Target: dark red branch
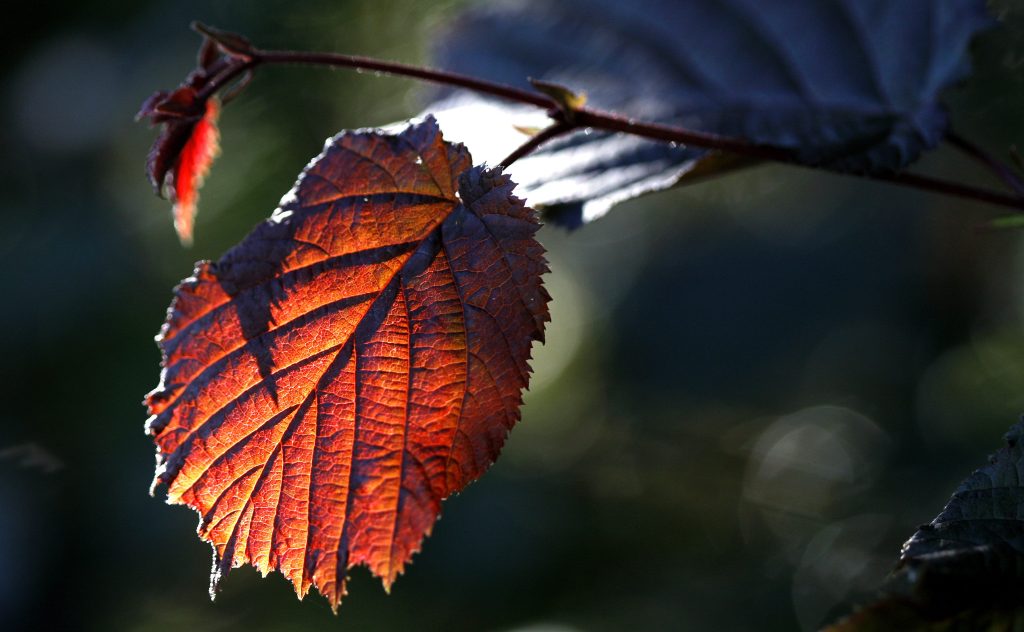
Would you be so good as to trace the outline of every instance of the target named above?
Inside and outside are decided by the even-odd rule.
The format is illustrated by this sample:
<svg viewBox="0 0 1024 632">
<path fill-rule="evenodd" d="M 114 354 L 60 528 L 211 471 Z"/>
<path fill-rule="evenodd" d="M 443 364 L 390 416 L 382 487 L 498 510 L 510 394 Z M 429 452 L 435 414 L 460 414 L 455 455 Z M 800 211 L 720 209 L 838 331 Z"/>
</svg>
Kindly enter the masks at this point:
<svg viewBox="0 0 1024 632">
<path fill-rule="evenodd" d="M 500 167 L 506 168 L 522 157 L 532 152 L 546 142 L 576 129 L 576 125 L 563 121 L 557 121 L 535 134 L 506 157 L 499 164 Z"/>
<path fill-rule="evenodd" d="M 574 129 L 587 127 L 600 130 L 624 133 L 659 141 L 677 143 L 759 159 L 808 167 L 797 161 L 794 150 L 786 148 L 752 143 L 748 141 L 678 127 L 631 119 L 609 112 L 584 107 L 572 110 L 572 123 L 568 123 L 566 114 L 553 99 L 545 95 L 507 85 L 446 71 L 352 55 L 295 51 L 276 51 L 252 49 L 245 58 L 240 57 L 206 85 L 199 96 L 206 99 L 247 72 L 265 64 L 291 64 L 349 68 L 411 78 L 460 88 L 546 109 L 555 122 L 525 143 L 501 162 L 501 166 L 507 166 L 536 149 L 545 142 Z M 936 178 L 901 172 L 893 174 L 850 174 L 861 177 L 978 201 L 1018 210 L 1024 210 L 1024 198 Z M 1002 165 L 959 137 L 951 134 L 950 142 L 984 162 L 1012 188 L 1019 192 L 1024 191 L 1024 184 Z"/>
<path fill-rule="evenodd" d="M 1013 169 L 976 145 L 953 131 L 949 131 L 946 136 L 951 145 L 984 165 L 1005 184 L 1019 196 L 1024 196 L 1024 183 Z"/>
<path fill-rule="evenodd" d="M 313 53 L 289 51 L 270 51 L 256 50 L 253 60 L 259 63 L 317 65 L 350 68 L 418 79 L 434 83 L 459 87 L 509 100 L 549 109 L 556 107 L 556 103 L 549 97 L 533 92 L 456 73 L 366 57 L 331 53 Z"/>
<path fill-rule="evenodd" d="M 656 123 L 639 121 L 608 112 L 586 108 L 582 108 L 574 112 L 574 122 L 581 127 L 590 127 L 595 129 L 620 132 L 649 139 L 688 145 L 737 154 L 753 158 L 780 162 L 795 163 L 795 153 L 790 149 L 752 143 L 748 141 Z"/>
<path fill-rule="evenodd" d="M 888 182 L 900 185 L 943 194 L 1010 208 L 1016 210 L 1024 210 L 1024 198 L 936 178 L 905 172 L 899 172 L 891 174 L 851 174 L 875 180 Z"/>
</svg>

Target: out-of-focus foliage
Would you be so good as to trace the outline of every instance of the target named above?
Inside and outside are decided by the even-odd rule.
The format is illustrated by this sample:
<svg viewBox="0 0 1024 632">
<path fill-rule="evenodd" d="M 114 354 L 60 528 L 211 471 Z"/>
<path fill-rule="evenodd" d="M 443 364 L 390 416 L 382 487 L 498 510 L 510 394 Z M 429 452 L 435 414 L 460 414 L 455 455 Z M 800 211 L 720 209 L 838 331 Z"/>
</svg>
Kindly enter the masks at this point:
<svg viewBox="0 0 1024 632">
<path fill-rule="evenodd" d="M 843 171 L 889 172 L 908 165 L 938 143 L 947 127 L 946 113 L 938 100 L 944 90 L 968 73 L 967 46 L 976 34 L 992 23 L 983 0 L 960 0 L 893 2 L 886 0 L 808 0 L 776 2 L 761 0 L 639 0 L 626 4 L 609 0 L 522 0 L 482 4 L 461 16 L 436 44 L 441 66 L 523 87 L 531 76 L 587 91 L 589 103 L 630 116 L 792 149 L 799 161 Z M 553 143 L 512 166 L 511 172 L 534 205 L 547 208 L 551 221 L 574 227 L 600 216 L 616 203 L 735 165 L 706 160 L 707 151 L 600 132 L 582 131 Z M 533 109 L 446 89 L 446 99 L 429 107 L 451 138 L 468 143 L 476 156 L 496 162 L 509 152 L 515 126 L 530 126 L 537 118 Z M 500 120 L 507 133 L 496 131 Z"/>
<path fill-rule="evenodd" d="M 835 632 L 865 632 L 873 630 L 915 629 L 930 630 L 1017 630 L 1024 622 L 1024 602 L 1022 586 L 1024 575 L 1024 449 L 1021 444 L 1024 422 L 1017 422 L 1005 436 L 1006 445 L 990 457 L 988 465 L 978 469 L 961 483 L 941 513 L 930 524 L 922 525 L 904 545 L 897 568 L 877 601 L 861 609 L 829 629 Z"/>
<path fill-rule="evenodd" d="M 1018 422 L 1006 436 L 1006 446 L 992 456 L 988 465 L 977 470 L 959 486 L 943 510 L 930 524 L 922 526 L 905 544 L 900 559 L 900 567 L 913 574 L 928 574 L 928 568 L 941 568 L 946 562 L 957 566 L 956 561 L 977 554 L 981 561 L 1006 563 L 1007 567 L 1024 567 L 1019 561 L 1013 562 L 1015 556 L 1024 556 L 1024 450 L 1021 441 L 1024 430 L 1024 422 Z"/>
</svg>

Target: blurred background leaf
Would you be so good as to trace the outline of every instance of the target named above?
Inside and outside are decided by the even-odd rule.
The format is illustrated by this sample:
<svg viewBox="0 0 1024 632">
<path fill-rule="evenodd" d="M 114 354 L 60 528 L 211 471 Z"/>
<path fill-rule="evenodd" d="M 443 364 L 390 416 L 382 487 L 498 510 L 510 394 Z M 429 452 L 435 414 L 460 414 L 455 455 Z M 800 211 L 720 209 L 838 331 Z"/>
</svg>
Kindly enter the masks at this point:
<svg viewBox="0 0 1024 632">
<path fill-rule="evenodd" d="M 976 34 L 993 23 L 982 0 L 891 2 L 887 0 L 806 0 L 778 2 L 759 0 L 639 0 L 625 4 L 608 0 L 519 0 L 482 4 L 463 13 L 436 43 L 439 66 L 525 88 L 529 76 L 586 92 L 589 105 L 633 117 L 793 149 L 798 160 L 843 171 L 889 172 L 908 165 L 939 142 L 947 126 L 946 112 L 939 102 L 942 91 L 968 74 L 967 46 Z M 509 168 L 527 196 L 546 208 L 549 220 L 572 228 L 601 216 L 617 203 L 738 165 L 715 163 L 702 148 L 677 146 L 585 129 L 555 141 Z M 467 143 L 474 155 L 496 164 L 522 142 L 514 127 L 542 125 L 544 117 L 530 108 L 447 88 L 427 111 L 433 111 L 451 138 Z"/>
<path fill-rule="evenodd" d="M 1017 630 L 1024 622 L 1024 501 L 1024 479 L 1024 448 L 1021 444 L 1024 422 L 1017 422 L 1005 436 L 1006 445 L 991 456 L 987 465 L 978 469 L 960 484 L 940 514 L 928 524 L 922 525 L 904 545 L 897 567 L 887 580 L 878 597 L 828 629 L 834 632 L 866 632 L 872 630 Z"/>
</svg>

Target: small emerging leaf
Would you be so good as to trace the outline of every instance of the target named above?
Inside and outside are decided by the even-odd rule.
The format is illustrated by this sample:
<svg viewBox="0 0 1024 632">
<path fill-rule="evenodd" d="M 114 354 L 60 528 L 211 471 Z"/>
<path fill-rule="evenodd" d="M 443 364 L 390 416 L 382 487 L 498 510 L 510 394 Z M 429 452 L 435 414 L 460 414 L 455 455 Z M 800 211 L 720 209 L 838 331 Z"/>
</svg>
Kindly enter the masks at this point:
<svg viewBox="0 0 1024 632">
<path fill-rule="evenodd" d="M 199 189 L 219 149 L 219 135 L 217 125 L 220 103 L 213 94 L 218 83 L 242 73 L 240 78 L 225 95 L 230 99 L 247 85 L 252 73 L 244 72 L 249 59 L 244 52 L 252 47 L 240 36 L 199 25 L 193 25 L 205 37 L 197 55 L 197 66 L 179 87 L 171 92 L 157 91 L 144 102 L 135 120 L 147 119 L 153 125 L 160 125 L 161 129 L 149 152 L 146 165 L 147 175 L 157 195 L 166 196 L 173 202 L 173 213 L 175 229 L 184 245 L 191 244 Z"/>
<path fill-rule="evenodd" d="M 536 135 L 541 132 L 543 128 L 535 126 L 529 126 L 513 125 L 513 128 L 518 132 L 526 136 L 531 137 Z"/>
<path fill-rule="evenodd" d="M 1001 230 L 1019 229 L 1024 227 L 1024 215 L 1020 214 L 1015 214 L 1013 215 L 1008 215 L 995 218 L 987 222 L 987 227 L 992 229 Z"/>
<path fill-rule="evenodd" d="M 587 100 L 586 93 L 581 92 L 577 93 L 562 85 L 557 83 L 531 78 L 529 81 L 533 87 L 555 100 L 563 111 L 568 112 L 585 106 Z"/>
<path fill-rule="evenodd" d="M 172 196 L 174 223 L 177 234 L 184 245 L 192 244 L 194 220 L 199 189 L 214 159 L 219 151 L 219 135 L 217 124 L 219 105 L 214 97 L 207 101 L 205 114 L 193 127 L 190 135 L 180 153 L 176 169 L 172 172 L 173 192 Z"/>
</svg>

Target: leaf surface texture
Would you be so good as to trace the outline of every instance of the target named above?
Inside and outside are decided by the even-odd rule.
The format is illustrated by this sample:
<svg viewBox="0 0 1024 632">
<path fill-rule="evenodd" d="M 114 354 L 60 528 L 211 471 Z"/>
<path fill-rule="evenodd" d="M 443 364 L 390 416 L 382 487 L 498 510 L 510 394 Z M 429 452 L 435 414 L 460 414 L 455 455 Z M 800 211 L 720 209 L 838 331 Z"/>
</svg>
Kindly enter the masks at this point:
<svg viewBox="0 0 1024 632">
<path fill-rule="evenodd" d="M 687 0 L 638 0 L 626 3 L 609 0 L 521 0 L 478 5 L 466 11 L 440 40 L 435 57 L 438 66 L 527 88 L 527 77 L 547 80 L 587 94 L 588 104 L 634 117 L 789 148 L 805 163 L 843 171 L 889 172 L 905 167 L 942 138 L 948 119 L 939 99 L 943 90 L 968 74 L 967 45 L 978 32 L 992 24 L 983 0 Z M 605 133 L 583 131 L 553 142 L 509 168 L 531 205 L 544 208 L 552 221 L 572 226 L 597 218 L 622 201 L 736 164 L 703 164 L 707 151 Z M 495 130 L 543 126 L 545 117 L 530 109 L 452 90 L 440 92 L 426 110 L 435 113 L 451 138 L 467 143 L 479 160 L 497 162 L 526 137 Z"/>
<path fill-rule="evenodd" d="M 212 590 L 230 568 L 250 563 L 263 573 L 280 569 L 302 597 L 314 585 L 336 608 L 345 592 L 346 570 L 362 563 L 389 588 L 430 531 L 443 500 L 481 475 L 496 458 L 507 434 L 520 417 L 521 391 L 527 386 L 531 343 L 542 338 L 549 300 L 540 278 L 547 269 L 533 211 L 511 194 L 514 184 L 498 171 L 473 166 L 467 149 L 444 141 L 434 120 L 428 119 L 393 135 L 371 130 L 339 133 L 306 169 L 276 212 L 217 262 L 199 262 L 194 274 L 179 285 L 158 341 L 164 356 L 161 383 L 146 399 L 151 415 L 146 427 L 157 443 L 158 466 L 154 485 L 166 484 L 168 503 L 189 505 L 201 515 L 199 535 L 215 547 Z"/>
</svg>

